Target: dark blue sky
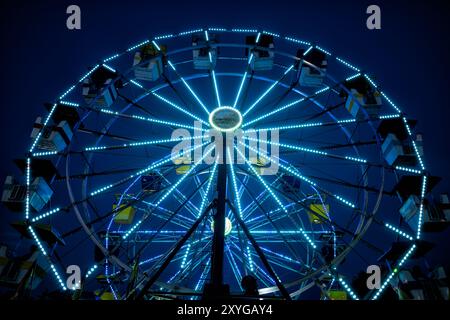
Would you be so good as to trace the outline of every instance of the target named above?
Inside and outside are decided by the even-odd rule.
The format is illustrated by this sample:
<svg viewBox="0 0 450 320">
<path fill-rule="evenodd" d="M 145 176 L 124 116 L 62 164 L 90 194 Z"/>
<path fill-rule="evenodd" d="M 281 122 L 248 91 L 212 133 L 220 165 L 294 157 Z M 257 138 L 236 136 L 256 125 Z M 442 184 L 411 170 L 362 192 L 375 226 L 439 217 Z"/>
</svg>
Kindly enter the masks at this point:
<svg viewBox="0 0 450 320">
<path fill-rule="evenodd" d="M 0 28 L 2 48 L 1 55 L 1 89 L 0 104 L 2 112 L 1 126 L 2 152 L 0 171 L 0 178 L 16 170 L 11 160 L 22 156 L 29 145 L 29 136 L 34 119 L 43 112 L 43 102 L 51 101 L 100 58 L 105 57 L 153 35 L 180 31 L 203 26 L 232 27 L 256 27 L 294 36 L 316 43 L 338 55 L 346 58 L 370 74 L 400 107 L 412 117 L 419 120 L 418 128 L 424 135 L 425 157 L 426 165 L 433 174 L 444 178 L 436 190 L 444 192 L 450 192 L 450 155 L 449 130 L 450 112 L 449 97 L 450 9 L 446 1 L 357 1 L 353 0 L 289 1 L 282 0 L 270 1 L 261 0 L 257 1 L 144 1 L 140 0 L 114 1 L 2 1 L 0 5 Z M 80 5 L 82 13 L 82 31 L 69 31 L 66 27 L 66 7 L 71 4 Z M 371 4 L 379 4 L 382 12 L 382 30 L 371 31 L 366 28 L 366 7 Z M 432 238 L 439 242 L 448 242 L 449 231 Z M 1 215 L 9 214 L 6 209 L 1 208 Z M 439 253 L 431 257 L 438 260 Z"/>
</svg>

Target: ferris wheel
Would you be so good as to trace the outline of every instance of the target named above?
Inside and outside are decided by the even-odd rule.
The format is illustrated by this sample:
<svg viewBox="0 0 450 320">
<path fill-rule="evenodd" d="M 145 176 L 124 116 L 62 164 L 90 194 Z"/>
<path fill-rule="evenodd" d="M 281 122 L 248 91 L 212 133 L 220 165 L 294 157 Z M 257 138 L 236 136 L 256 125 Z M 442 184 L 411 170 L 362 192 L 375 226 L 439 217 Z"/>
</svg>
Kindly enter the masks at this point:
<svg viewBox="0 0 450 320">
<path fill-rule="evenodd" d="M 378 299 L 391 284 L 408 259 L 416 254 L 422 232 L 442 226 L 426 205 L 425 197 L 436 181 L 425 169 L 421 135 L 414 132 L 415 121 L 408 118 L 367 73 L 316 44 L 258 29 L 203 28 L 150 38 L 100 61 L 48 106 L 48 115 L 37 118 L 33 127 L 31 146 L 24 159 L 18 162 L 24 173 L 24 183 L 8 176 L 2 200 L 12 210 L 23 212 L 23 219 L 13 226 L 37 244 L 43 274 L 51 274 L 60 290 L 93 291 L 98 299 L 201 299 L 211 297 L 254 297 L 266 299 Z M 380 265 L 383 276 L 381 286 L 373 290 L 354 286 L 355 278 L 370 265 Z M 81 282 L 69 289 L 65 279 L 68 265 L 79 265 L 83 274 Z"/>
</svg>

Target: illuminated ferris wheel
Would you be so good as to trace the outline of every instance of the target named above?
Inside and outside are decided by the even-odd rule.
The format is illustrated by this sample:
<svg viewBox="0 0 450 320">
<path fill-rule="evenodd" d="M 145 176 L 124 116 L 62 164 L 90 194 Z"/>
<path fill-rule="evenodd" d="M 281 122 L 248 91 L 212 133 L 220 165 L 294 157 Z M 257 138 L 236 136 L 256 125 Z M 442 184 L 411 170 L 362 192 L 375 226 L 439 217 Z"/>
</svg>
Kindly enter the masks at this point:
<svg viewBox="0 0 450 320">
<path fill-rule="evenodd" d="M 32 133 L 32 143 L 25 159 L 17 162 L 24 172 L 24 183 L 8 176 L 2 200 L 9 208 L 24 213 L 23 219 L 13 225 L 17 230 L 37 243 L 42 274 L 52 274 L 61 290 L 73 289 L 80 294 L 91 290 L 98 299 L 201 299 L 207 297 L 236 297 L 276 299 L 377 299 L 390 286 L 407 260 L 417 252 L 422 231 L 439 227 L 439 221 L 425 205 L 425 196 L 436 181 L 425 171 L 421 136 L 413 133 L 415 122 L 407 117 L 365 72 L 315 44 L 262 30 L 203 28 L 151 38 L 102 60 L 51 104 L 47 104 L 48 114 L 36 120 Z M 382 287 L 372 290 L 358 286 L 357 276 L 370 265 L 382 265 Z M 64 278 L 68 265 L 79 265 L 83 273 L 82 282 L 70 289 Z"/>
</svg>

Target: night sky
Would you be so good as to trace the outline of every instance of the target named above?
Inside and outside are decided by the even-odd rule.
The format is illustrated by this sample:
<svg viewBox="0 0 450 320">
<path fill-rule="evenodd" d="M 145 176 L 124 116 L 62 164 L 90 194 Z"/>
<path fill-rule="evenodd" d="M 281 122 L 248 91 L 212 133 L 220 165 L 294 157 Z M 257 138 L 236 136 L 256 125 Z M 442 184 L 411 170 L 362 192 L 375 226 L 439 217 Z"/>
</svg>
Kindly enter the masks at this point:
<svg viewBox="0 0 450 320">
<path fill-rule="evenodd" d="M 338 55 L 346 58 L 373 76 L 385 92 L 411 117 L 419 120 L 417 130 L 423 133 L 426 166 L 432 174 L 444 178 L 436 188 L 435 192 L 450 192 L 450 152 L 449 133 L 450 107 L 449 103 L 450 9 L 446 1 L 357 1 L 353 0 L 289 1 L 248 1 L 140 1 L 136 0 L 118 1 L 1 1 L 1 94 L 0 98 L 2 153 L 0 168 L 0 179 L 11 173 L 18 173 L 11 160 L 23 156 L 30 143 L 29 137 L 34 119 L 44 111 L 43 103 L 52 101 L 101 58 L 103 58 L 155 34 L 171 33 L 204 26 L 231 27 L 254 27 L 294 36 L 316 43 Z M 429 257 L 431 264 L 438 263 L 449 264 L 449 257 L 442 253 L 449 250 L 450 231 L 426 237 L 439 245 Z M 74 3 L 81 7 L 83 29 L 72 32 L 66 28 L 66 7 Z M 366 28 L 366 7 L 371 4 L 379 4 L 382 14 L 382 29 L 371 31 Z M 15 231 L 4 224 L 0 229 L 0 242 L 10 241 Z M 1 216 L 13 214 L 1 206 L 0 211 Z"/>
</svg>

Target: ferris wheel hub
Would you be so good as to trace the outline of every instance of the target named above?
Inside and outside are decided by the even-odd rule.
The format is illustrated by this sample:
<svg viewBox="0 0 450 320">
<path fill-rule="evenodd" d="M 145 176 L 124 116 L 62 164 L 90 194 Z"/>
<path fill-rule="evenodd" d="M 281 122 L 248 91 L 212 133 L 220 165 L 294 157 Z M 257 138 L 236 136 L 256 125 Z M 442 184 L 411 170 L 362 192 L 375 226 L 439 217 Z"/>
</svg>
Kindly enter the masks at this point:
<svg viewBox="0 0 450 320">
<path fill-rule="evenodd" d="M 219 131 L 224 132 L 232 132 L 238 129 L 242 124 L 243 117 L 239 111 L 235 108 L 227 106 L 223 106 L 215 109 L 210 113 L 209 118 L 209 122 L 213 128 Z"/>
<path fill-rule="evenodd" d="M 231 220 L 227 217 L 225 219 L 225 225 L 224 236 L 228 236 L 231 232 L 233 227 L 232 224 Z M 213 233 L 214 231 L 214 220 L 212 220 L 211 223 L 211 229 Z"/>
</svg>

